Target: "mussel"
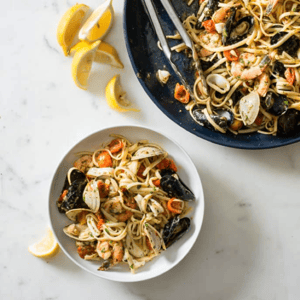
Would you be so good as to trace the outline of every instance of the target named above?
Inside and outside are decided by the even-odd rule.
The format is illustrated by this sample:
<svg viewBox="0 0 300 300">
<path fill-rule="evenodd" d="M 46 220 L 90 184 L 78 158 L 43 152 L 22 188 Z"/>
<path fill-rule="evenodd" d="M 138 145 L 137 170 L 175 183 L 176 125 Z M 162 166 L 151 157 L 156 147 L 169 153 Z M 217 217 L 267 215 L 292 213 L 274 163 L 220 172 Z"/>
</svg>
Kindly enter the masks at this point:
<svg viewBox="0 0 300 300">
<path fill-rule="evenodd" d="M 219 110 L 214 111 L 218 114 L 216 115 L 210 115 L 210 116 L 215 123 L 219 126 L 224 129 L 228 128 L 232 123 L 234 119 L 233 115 L 231 112 L 219 109 Z M 199 124 L 208 128 L 214 130 L 214 128 L 207 119 L 201 108 L 198 108 L 193 111 L 193 114 L 195 118 Z"/>
<path fill-rule="evenodd" d="M 165 244 L 166 248 L 170 247 L 171 245 L 179 239 L 187 232 L 190 227 L 190 219 L 186 217 L 181 219 L 179 218 L 181 217 L 177 216 L 173 218 L 169 220 L 169 221 L 165 226 L 163 230 L 162 237 Z"/>
<path fill-rule="evenodd" d="M 60 198 L 57 202 L 58 210 L 62 213 L 72 209 L 79 208 L 85 208 L 86 206 L 84 202 L 83 201 L 82 195 L 84 190 L 87 183 L 88 182 L 84 173 L 74 168 L 69 171 L 63 187 L 62 194 L 67 189 L 67 193 L 63 199 Z"/>
<path fill-rule="evenodd" d="M 300 44 L 300 40 L 294 35 L 290 37 L 290 38 L 277 48 L 279 54 L 280 54 L 284 51 L 290 55 L 290 56 L 295 57 L 299 48 Z M 280 32 L 276 34 L 271 38 L 271 45 L 277 44 L 287 33 L 288 32 Z"/>
<path fill-rule="evenodd" d="M 297 110 L 293 109 L 289 109 L 286 113 L 278 118 L 278 135 L 283 136 L 290 136 L 300 130 L 300 112 Z"/>
<path fill-rule="evenodd" d="M 272 72 L 277 76 L 285 78 L 285 74 L 284 74 L 286 70 L 286 67 L 285 69 L 284 64 L 278 61 L 275 61 L 273 65 L 273 67 Z"/>
<path fill-rule="evenodd" d="M 234 22 L 236 13 L 236 9 L 235 7 L 231 7 L 230 10 L 230 15 L 223 28 L 222 35 L 222 41 L 223 45 L 227 45 L 228 40 L 230 39 L 230 35 L 232 31 L 232 29 Z"/>
<path fill-rule="evenodd" d="M 279 116 L 285 114 L 288 109 L 288 105 L 289 105 L 287 97 L 284 95 L 278 94 L 280 95 L 278 95 L 273 92 L 269 91 L 266 95 L 262 102 L 262 106 L 271 114 L 275 116 Z"/>
<path fill-rule="evenodd" d="M 209 0 L 205 8 L 203 13 L 204 15 L 204 17 L 202 21 L 203 22 L 208 20 L 212 18 L 211 17 L 218 8 L 219 0 Z M 196 29 L 200 30 L 202 25 L 199 21 L 196 25 Z"/>
<path fill-rule="evenodd" d="M 163 190 L 163 191 L 167 192 L 168 196 L 171 197 L 175 197 L 182 200 L 187 201 L 191 201 L 195 200 L 195 197 L 191 190 L 187 187 L 179 177 L 173 170 L 169 169 L 164 169 L 160 171 L 161 175 L 160 184 Z"/>
<path fill-rule="evenodd" d="M 254 17 L 252 16 L 247 16 L 239 20 L 233 25 L 228 22 L 234 22 L 234 18 L 229 18 L 227 21 L 223 31 L 222 37 L 222 41 L 224 45 L 231 45 L 239 42 L 243 40 L 247 37 L 248 33 L 249 35 L 254 26 Z"/>
</svg>

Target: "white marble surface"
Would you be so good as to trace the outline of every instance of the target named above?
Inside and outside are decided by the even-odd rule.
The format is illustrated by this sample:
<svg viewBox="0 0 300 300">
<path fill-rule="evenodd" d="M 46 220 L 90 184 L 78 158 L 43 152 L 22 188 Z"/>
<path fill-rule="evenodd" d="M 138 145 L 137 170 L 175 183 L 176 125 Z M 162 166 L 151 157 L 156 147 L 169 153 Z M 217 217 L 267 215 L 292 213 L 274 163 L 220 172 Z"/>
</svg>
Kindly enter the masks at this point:
<svg viewBox="0 0 300 300">
<path fill-rule="evenodd" d="M 277 149 L 260 151 L 245 151 L 221 147 L 198 138 L 182 129 L 163 115 L 143 91 L 132 70 L 125 48 L 122 25 L 123 0 L 114 0 L 116 15 L 114 27 L 106 40 L 117 48 L 126 68 L 120 71 L 107 66 L 98 66 L 93 69 L 90 91 L 81 91 L 73 83 L 70 70 L 72 59 L 64 57 L 56 41 L 56 27 L 61 15 L 77 1 L 40 0 L 28 1 L 15 0 L 2 3 L 0 32 L 1 48 L 0 132 L 1 136 L 0 157 L 0 210 L 1 214 L 0 299 L 94 299 L 140 299 L 267 300 L 300 300 L 299 274 L 300 264 L 300 201 L 299 190 L 300 146 L 296 144 Z M 32 256 L 27 251 L 28 245 L 40 238 L 49 222 L 47 208 L 48 192 L 54 171 L 63 155 L 78 141 L 93 131 L 112 124 L 140 124 L 161 130 L 180 142 L 193 159 L 203 182 L 206 204 L 203 227 L 197 242 L 188 256 L 174 269 L 158 278 L 139 283 L 126 284 L 107 281 L 90 275 L 76 266 L 61 252 L 53 259 L 45 261 Z M 142 108 L 142 113 L 120 114 L 109 109 L 104 99 L 104 88 L 109 79 L 117 73 L 121 74 L 122 83 L 126 88 L 129 98 Z M 102 1 L 90 0 L 86 3 L 95 9 Z"/>
</svg>

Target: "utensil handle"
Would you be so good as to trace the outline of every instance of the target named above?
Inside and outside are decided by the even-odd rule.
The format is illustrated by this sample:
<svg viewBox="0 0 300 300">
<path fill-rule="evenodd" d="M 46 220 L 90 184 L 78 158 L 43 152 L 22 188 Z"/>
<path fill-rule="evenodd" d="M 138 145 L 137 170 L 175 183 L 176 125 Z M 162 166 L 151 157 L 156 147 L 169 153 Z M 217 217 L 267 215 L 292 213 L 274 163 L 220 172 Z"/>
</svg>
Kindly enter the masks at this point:
<svg viewBox="0 0 300 300">
<path fill-rule="evenodd" d="M 192 42 L 190 38 L 182 24 L 182 23 L 169 0 L 160 0 L 165 9 L 170 17 L 172 21 L 179 33 L 182 39 L 188 48 L 192 49 Z"/>
<path fill-rule="evenodd" d="M 148 15 L 151 22 L 155 30 L 159 40 L 162 48 L 166 56 L 170 61 L 171 59 L 171 51 L 168 45 L 167 41 L 160 23 L 158 17 L 157 18 L 157 13 L 153 4 L 152 0 L 141 0 L 141 1 L 144 6 L 145 10 Z"/>
</svg>

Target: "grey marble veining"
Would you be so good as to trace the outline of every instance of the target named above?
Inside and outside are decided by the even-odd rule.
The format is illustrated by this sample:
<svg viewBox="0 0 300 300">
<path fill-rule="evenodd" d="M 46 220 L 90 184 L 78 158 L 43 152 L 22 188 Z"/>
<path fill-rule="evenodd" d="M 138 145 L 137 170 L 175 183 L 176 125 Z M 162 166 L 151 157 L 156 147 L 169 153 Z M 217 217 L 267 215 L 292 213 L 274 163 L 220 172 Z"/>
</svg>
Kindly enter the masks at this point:
<svg viewBox="0 0 300 300">
<path fill-rule="evenodd" d="M 124 42 L 122 24 L 123 1 L 117 0 L 113 2 L 116 14 L 114 26 L 105 41 L 116 47 L 125 66 L 124 70 L 113 69 L 109 66 L 93 65 L 89 91 L 82 91 L 76 87 L 71 76 L 71 58 L 64 56 L 56 40 L 56 27 L 62 14 L 77 1 L 36 1 L 26 2 L 18 0 L 3 3 L 5 13 L 1 20 L 6 26 L 0 28 L 1 41 L 0 138 L 0 213 L 1 217 L 0 236 L 2 242 L 0 262 L 0 299 L 91 299 L 95 297 L 103 299 L 146 300 L 162 299 L 241 300 L 298 300 L 300 296 L 300 233 L 300 196 L 299 192 L 300 146 L 296 144 L 274 150 L 246 151 L 221 147 L 200 139 L 182 129 L 165 117 L 150 100 L 139 84 L 130 65 Z M 169 272 L 151 280 L 138 283 L 117 283 L 94 277 L 73 264 L 62 252 L 52 259 L 41 260 L 28 253 L 27 247 L 44 235 L 48 220 L 48 193 L 55 168 L 68 150 L 83 137 L 113 123 L 145 125 L 164 132 L 179 142 L 184 141 L 183 146 L 195 163 L 204 187 L 205 201 L 205 213 L 203 226 L 196 244 L 182 262 Z M 126 87 L 127 97 L 143 110 L 139 113 L 120 114 L 108 108 L 104 92 L 107 83 L 115 74 L 121 74 L 121 82 Z M 94 9 L 99 5 L 99 1 L 91 0 L 86 3 Z"/>
</svg>

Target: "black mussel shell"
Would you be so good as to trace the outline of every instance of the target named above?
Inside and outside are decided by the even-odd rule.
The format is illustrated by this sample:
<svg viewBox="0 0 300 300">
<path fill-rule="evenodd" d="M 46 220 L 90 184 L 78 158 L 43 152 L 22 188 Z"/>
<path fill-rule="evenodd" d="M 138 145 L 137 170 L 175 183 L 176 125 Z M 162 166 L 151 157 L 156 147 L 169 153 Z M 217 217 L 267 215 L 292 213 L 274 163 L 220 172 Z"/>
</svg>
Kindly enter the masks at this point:
<svg viewBox="0 0 300 300">
<path fill-rule="evenodd" d="M 174 170 L 170 169 L 162 169 L 161 171 L 160 169 L 160 174 L 163 178 L 163 176 L 176 174 L 176 172 Z"/>
<path fill-rule="evenodd" d="M 160 184 L 163 190 L 167 193 L 169 197 L 175 197 L 182 200 L 187 201 L 191 201 L 195 200 L 195 197 L 191 190 L 188 188 L 175 172 L 169 169 L 163 169 L 165 170 L 161 170 L 161 175 Z M 176 175 L 178 179 L 175 177 Z"/>
<path fill-rule="evenodd" d="M 222 41 L 223 45 L 227 45 L 230 38 L 231 33 L 232 31 L 235 18 L 236 12 L 236 8 L 232 7 L 231 8 L 230 15 L 227 21 L 226 22 L 222 32 Z"/>
<path fill-rule="evenodd" d="M 205 17 L 209 17 L 213 15 L 214 13 L 218 8 L 219 0 L 209 0 L 206 6 L 205 11 Z"/>
<path fill-rule="evenodd" d="M 85 180 L 86 178 L 85 174 L 79 170 L 74 168 L 74 169 L 71 170 L 70 177 L 70 181 L 71 183 L 76 180 Z M 69 183 L 68 176 L 66 176 L 66 177 L 62 191 L 63 193 L 63 191 L 68 189 L 70 185 Z"/>
<path fill-rule="evenodd" d="M 224 45 L 231 45 L 239 42 L 245 39 L 247 36 L 251 31 L 254 25 L 254 17 L 250 16 L 247 16 L 243 18 L 236 22 L 230 31 L 228 37 L 226 41 L 226 44 L 223 43 Z M 241 30 L 242 28 L 244 28 L 246 29 L 241 32 Z"/>
<path fill-rule="evenodd" d="M 285 74 L 284 74 L 286 70 L 286 67 L 285 69 L 284 64 L 278 61 L 275 61 L 274 65 L 273 63 L 273 68 L 272 72 L 276 75 L 280 77 L 281 77 L 285 78 Z"/>
<path fill-rule="evenodd" d="M 222 128 L 226 129 L 227 128 L 231 125 L 234 119 L 233 115 L 231 112 L 223 110 L 216 110 L 215 112 L 219 115 L 210 115 L 210 116 L 216 124 Z M 195 118 L 199 124 L 208 128 L 212 130 L 215 128 L 211 125 L 202 111 L 202 109 L 196 109 L 192 112 Z"/>
<path fill-rule="evenodd" d="M 173 218 L 169 220 L 169 221 L 165 226 L 163 230 L 162 237 L 165 244 L 166 248 L 170 247 L 171 245 L 179 239 L 187 232 L 190 227 L 190 219 L 186 217 L 181 219 L 179 218 L 181 217 L 177 216 Z"/>
<path fill-rule="evenodd" d="M 293 35 L 285 42 L 276 49 L 278 49 L 278 53 L 280 54 L 284 51 L 288 53 L 290 56 L 295 57 L 300 46 L 300 40 L 294 35 Z M 288 32 L 280 32 L 276 34 L 271 38 L 271 45 L 273 45 L 279 42 L 280 39 L 284 37 L 287 33 Z"/>
<path fill-rule="evenodd" d="M 278 118 L 278 135 L 287 137 L 292 135 L 295 133 L 300 130 L 300 112 L 297 110 L 293 109 L 289 109 L 286 113 Z"/>
<path fill-rule="evenodd" d="M 262 106 L 271 114 L 275 116 L 279 116 L 285 114 L 288 109 L 288 100 L 286 96 L 284 95 L 278 95 L 270 91 L 271 92 L 268 92 L 262 102 Z"/>
<path fill-rule="evenodd" d="M 62 202 L 58 201 L 57 200 L 57 205 L 60 212 L 62 213 L 72 209 L 79 208 L 85 208 L 87 207 L 82 198 L 83 192 L 88 181 L 85 177 L 84 180 L 80 179 L 77 179 L 72 182 L 68 189 L 68 190 L 67 194 L 65 198 Z"/>
<path fill-rule="evenodd" d="M 84 173 L 77 169 L 74 169 L 71 171 L 70 178 L 71 183 L 76 180 L 80 180 L 84 181 L 86 179 L 86 175 Z"/>
</svg>

